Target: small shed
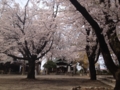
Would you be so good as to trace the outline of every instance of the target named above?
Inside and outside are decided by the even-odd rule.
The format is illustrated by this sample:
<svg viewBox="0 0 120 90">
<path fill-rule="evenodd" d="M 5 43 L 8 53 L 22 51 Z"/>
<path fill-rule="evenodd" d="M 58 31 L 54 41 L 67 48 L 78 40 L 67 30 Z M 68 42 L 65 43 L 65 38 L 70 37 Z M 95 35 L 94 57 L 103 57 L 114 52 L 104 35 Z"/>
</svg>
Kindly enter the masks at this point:
<svg viewBox="0 0 120 90">
<path fill-rule="evenodd" d="M 55 62 L 57 66 L 56 71 L 57 74 L 63 74 L 67 72 L 68 68 L 68 64 L 66 60 L 58 59 L 60 60 L 58 60 Z"/>
</svg>

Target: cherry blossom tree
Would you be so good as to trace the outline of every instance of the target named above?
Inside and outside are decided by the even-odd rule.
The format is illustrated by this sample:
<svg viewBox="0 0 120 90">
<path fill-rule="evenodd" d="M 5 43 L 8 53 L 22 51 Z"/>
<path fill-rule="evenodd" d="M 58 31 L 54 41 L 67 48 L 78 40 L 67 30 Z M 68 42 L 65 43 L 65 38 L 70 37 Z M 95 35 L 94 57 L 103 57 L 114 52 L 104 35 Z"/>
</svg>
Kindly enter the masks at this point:
<svg viewBox="0 0 120 90">
<path fill-rule="evenodd" d="M 72 61 L 76 59 L 78 54 L 81 50 L 85 49 L 86 42 L 85 41 L 86 38 L 84 34 L 85 34 L 85 33 L 81 27 L 82 27 L 82 23 L 81 25 L 78 25 L 78 22 L 81 22 L 81 16 L 80 16 L 76 14 L 80 14 L 74 10 L 70 10 L 70 6 L 71 7 L 70 5 L 69 7 L 65 5 L 67 4 L 65 3 L 60 0 L 60 6 L 58 11 L 58 15 L 57 18 L 60 18 L 56 21 L 60 23 L 57 24 L 58 27 L 56 28 L 58 29 L 56 33 L 54 34 L 57 36 L 55 36 L 57 39 L 55 43 L 54 42 L 53 47 L 50 52 L 52 53 L 50 54 L 54 54 L 51 56 L 56 57 L 64 57 L 68 60 Z M 75 15 L 73 14 L 76 13 Z"/>
<path fill-rule="evenodd" d="M 11 57 L 18 59 L 27 60 L 29 65 L 29 68 L 27 78 L 30 79 L 34 79 L 35 77 L 35 61 L 38 60 L 44 56 L 47 52 L 49 52 L 53 44 L 54 39 L 54 35 L 56 28 L 55 19 L 57 12 L 55 14 L 53 8 L 49 7 L 49 6 L 45 8 L 41 8 L 41 3 L 45 3 L 41 0 L 39 3 L 37 0 L 27 0 L 27 1 L 24 7 L 17 3 L 11 0 L 12 4 L 7 2 L 9 1 L 4 1 L 5 5 L 5 8 L 0 19 L 0 33 L 3 38 L 1 41 L 0 51 L 5 54 Z M 46 2 L 45 4 L 42 5 L 46 5 Z M 50 9 L 51 11 L 51 12 L 49 11 Z"/>
<path fill-rule="evenodd" d="M 89 69 L 92 75 L 90 75 L 92 80 L 93 79 L 95 80 L 96 78 L 95 67 L 94 63 L 95 65 L 95 62 L 97 62 L 99 55 L 100 52 L 98 43 L 96 39 L 96 37 L 94 34 L 94 38 L 93 40 L 93 35 L 88 35 L 88 30 L 91 29 L 92 29 L 88 23 L 86 22 L 85 21 L 82 17 L 82 16 L 79 12 L 75 10 L 75 8 L 71 6 L 69 2 L 65 1 L 67 2 L 64 2 L 66 6 L 65 10 L 65 14 L 66 13 L 64 17 L 67 22 L 65 23 L 69 23 L 69 26 L 70 24 L 72 30 L 71 31 L 71 32 L 73 35 L 76 31 L 77 34 L 74 36 L 71 36 L 71 37 L 70 38 L 72 42 L 76 42 L 77 43 L 73 45 L 76 47 L 76 51 L 77 49 L 79 54 L 80 50 L 79 52 L 80 49 L 86 50 L 86 52 L 89 58 L 88 59 L 90 63 L 89 64 L 90 68 L 89 66 Z M 94 15 L 93 13 L 95 13 L 94 10 L 91 9 L 92 5 L 91 2 L 93 0 L 84 0 L 84 2 L 82 4 L 86 6 L 90 13 L 92 13 Z M 65 16 L 69 17 L 70 18 L 65 18 Z M 68 30 L 68 27 L 67 29 L 69 32 L 70 30 Z M 70 36 L 71 34 L 68 33 L 69 35 Z M 92 30 L 89 31 L 92 32 Z M 86 40 L 87 42 L 87 43 L 85 42 Z M 87 29 L 87 34 L 86 32 Z M 72 37 L 73 37 L 73 39 L 71 38 Z M 89 4 L 86 4 L 87 3 Z"/>
<path fill-rule="evenodd" d="M 102 33 L 102 29 L 101 29 L 99 24 L 95 21 L 85 8 L 80 4 L 81 3 L 76 0 L 70 0 L 71 2 L 76 8 L 85 18 L 90 24 L 94 30 L 98 39 L 100 46 L 101 51 L 104 58 L 105 63 L 110 72 L 111 72 L 116 80 L 116 84 L 114 90 L 119 90 L 120 88 L 119 86 L 120 80 L 119 76 L 120 78 L 120 68 L 114 64 L 116 63 L 113 62 L 113 58 L 112 60 L 111 55 L 106 42 L 104 34 L 106 33 Z M 107 7 L 108 6 L 110 6 L 110 3 L 108 3 Z M 110 2 L 110 0 L 108 0 L 106 1 Z M 105 0 L 101 0 L 103 1 Z M 117 47 L 119 47 L 118 45 Z"/>
<path fill-rule="evenodd" d="M 64 11 L 63 9 L 63 13 L 65 14 L 62 14 L 60 18 L 64 18 L 63 23 L 64 23 L 64 27 L 67 23 L 68 27 L 66 29 L 68 30 L 64 31 L 67 33 L 65 34 L 68 38 L 69 37 L 69 39 L 67 39 L 67 41 L 64 41 L 68 44 L 64 45 L 68 47 L 68 45 L 70 45 L 69 50 L 68 52 L 66 49 L 63 49 L 62 54 L 66 55 L 64 54 L 66 53 L 63 52 L 71 53 L 68 55 L 67 56 L 73 60 L 75 61 L 78 57 L 74 58 L 76 57 L 74 56 L 80 56 L 78 55 L 80 51 L 81 53 L 81 49 L 84 50 L 85 50 L 86 47 L 87 56 L 88 54 L 89 66 L 90 74 L 91 79 L 95 80 L 96 79 L 95 66 L 95 62 L 97 62 L 100 52 L 99 46 L 97 40 L 92 38 L 94 36 L 92 35 L 88 35 L 85 31 L 85 29 L 93 29 L 90 27 L 91 28 L 87 28 L 90 26 L 84 22 L 86 21 L 82 18 L 81 14 L 80 14 L 74 9 L 75 8 L 71 6 L 69 2 L 65 1 L 67 2 L 64 2 L 65 7 L 66 6 Z M 86 5 L 86 7 L 91 7 L 91 3 L 90 5 Z M 71 46 L 75 48 L 74 49 L 77 49 L 75 50 L 71 51 L 73 50 L 72 49 Z M 86 3 L 91 2 L 90 0 L 88 1 L 86 0 Z M 69 55 L 72 53 L 74 53 L 72 52 L 74 51 L 75 54 Z M 85 39 L 87 38 L 87 43 L 85 43 L 86 40 Z M 95 38 L 96 38 L 95 34 L 94 37 Z M 67 43 L 68 40 L 69 44 Z M 72 56 L 72 57 L 70 57 L 68 56 Z M 83 4 L 85 4 L 84 2 Z M 64 15 L 64 17 L 62 16 Z M 71 58 L 73 58 L 75 59 L 73 59 Z M 92 30 L 91 31 L 92 33 Z M 75 52 L 76 51 L 78 52 Z M 77 60 L 78 62 L 78 59 Z"/>
</svg>

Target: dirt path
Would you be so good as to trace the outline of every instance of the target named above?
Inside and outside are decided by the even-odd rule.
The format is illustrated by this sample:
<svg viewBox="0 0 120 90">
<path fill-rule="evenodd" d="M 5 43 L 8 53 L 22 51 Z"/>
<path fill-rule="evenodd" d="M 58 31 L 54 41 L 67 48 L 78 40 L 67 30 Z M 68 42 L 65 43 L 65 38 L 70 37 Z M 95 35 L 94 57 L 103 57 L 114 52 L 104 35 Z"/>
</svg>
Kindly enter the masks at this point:
<svg viewBox="0 0 120 90">
<path fill-rule="evenodd" d="M 109 86 L 104 84 L 99 81 L 93 81 L 89 80 L 89 77 L 87 76 L 75 76 L 71 77 L 73 76 L 57 75 L 42 75 L 36 76 L 36 80 L 28 80 L 27 81 L 26 76 L 18 75 L 0 75 L 0 90 L 72 90 L 73 87 L 81 86 L 82 87 L 107 87 L 107 88 L 111 86 Z"/>
</svg>

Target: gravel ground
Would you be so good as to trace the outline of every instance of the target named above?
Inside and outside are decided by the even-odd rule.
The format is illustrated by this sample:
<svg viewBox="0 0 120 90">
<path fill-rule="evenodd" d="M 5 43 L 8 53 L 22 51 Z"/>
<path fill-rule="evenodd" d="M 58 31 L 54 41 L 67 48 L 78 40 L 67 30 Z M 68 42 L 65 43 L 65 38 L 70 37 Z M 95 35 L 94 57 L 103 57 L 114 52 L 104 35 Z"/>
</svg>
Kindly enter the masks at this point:
<svg viewBox="0 0 120 90">
<path fill-rule="evenodd" d="M 89 80 L 89 77 L 87 76 L 84 77 L 80 76 L 75 76 L 71 77 L 73 76 L 57 75 L 42 75 L 36 76 L 36 79 L 34 80 L 30 80 L 26 79 L 26 76 L 18 75 L 0 75 L 0 90 L 114 90 L 109 88 L 111 88 L 111 87 L 99 81 L 95 81 Z"/>
</svg>

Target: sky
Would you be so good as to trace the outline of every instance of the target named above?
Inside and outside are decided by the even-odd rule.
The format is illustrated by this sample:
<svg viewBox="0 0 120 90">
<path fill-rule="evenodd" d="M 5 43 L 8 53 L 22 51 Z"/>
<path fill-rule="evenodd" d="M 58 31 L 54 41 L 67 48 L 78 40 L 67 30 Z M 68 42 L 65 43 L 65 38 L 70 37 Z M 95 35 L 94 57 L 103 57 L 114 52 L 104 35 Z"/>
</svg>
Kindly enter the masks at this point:
<svg viewBox="0 0 120 90">
<path fill-rule="evenodd" d="M 104 60 L 102 55 L 100 55 L 98 59 L 98 63 L 100 64 L 100 69 L 102 70 L 106 70 L 106 68 Z"/>
<path fill-rule="evenodd" d="M 28 0 L 15 0 L 16 3 L 20 3 L 18 4 L 23 8 L 26 4 Z M 41 1 L 42 2 L 38 2 L 41 0 L 38 0 L 38 1 L 36 0 L 38 5 L 40 8 L 48 9 L 48 7 L 44 5 L 47 5 L 45 4 Z M 29 2 L 28 6 L 32 7 L 31 6 L 33 5 Z"/>
<path fill-rule="evenodd" d="M 28 0 L 14 0 L 22 6 L 26 6 L 25 5 L 27 1 Z"/>
</svg>

